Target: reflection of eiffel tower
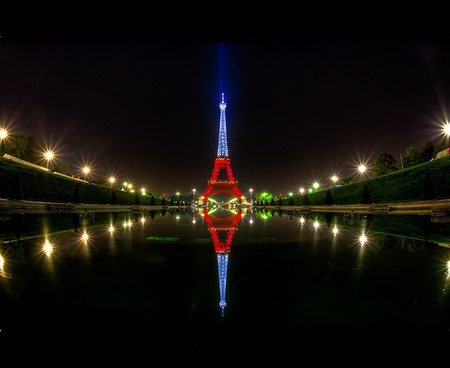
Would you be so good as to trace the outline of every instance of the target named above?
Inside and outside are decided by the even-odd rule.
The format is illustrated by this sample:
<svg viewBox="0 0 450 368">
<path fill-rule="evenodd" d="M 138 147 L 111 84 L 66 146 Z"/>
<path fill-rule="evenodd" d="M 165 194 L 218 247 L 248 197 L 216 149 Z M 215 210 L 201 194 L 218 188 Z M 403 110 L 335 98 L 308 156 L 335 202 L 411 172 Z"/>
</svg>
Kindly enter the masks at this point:
<svg viewBox="0 0 450 368">
<path fill-rule="evenodd" d="M 230 160 L 228 156 L 227 134 L 225 113 L 226 105 L 224 101 L 224 95 L 222 92 L 222 102 L 219 104 L 220 108 L 220 123 L 219 127 L 218 150 L 216 159 L 215 159 L 213 171 L 210 179 L 207 183 L 207 187 L 202 196 L 202 202 L 206 203 L 209 198 L 221 193 L 227 194 L 234 198 L 241 198 L 242 194 L 238 187 L 238 182 L 234 177 L 232 172 Z M 226 179 L 221 178 L 223 171 L 226 175 Z"/>
<path fill-rule="evenodd" d="M 226 306 L 226 287 L 227 283 L 228 261 L 233 237 L 238 228 L 238 224 L 242 217 L 242 212 L 232 213 L 234 212 L 226 211 L 229 217 L 221 217 L 217 216 L 212 213 L 209 214 L 201 209 L 204 218 L 208 226 L 208 230 L 211 234 L 214 246 L 214 249 L 217 255 L 218 273 L 219 280 L 220 298 L 219 305 L 222 311 L 222 316 L 224 316 L 224 310 Z"/>
</svg>

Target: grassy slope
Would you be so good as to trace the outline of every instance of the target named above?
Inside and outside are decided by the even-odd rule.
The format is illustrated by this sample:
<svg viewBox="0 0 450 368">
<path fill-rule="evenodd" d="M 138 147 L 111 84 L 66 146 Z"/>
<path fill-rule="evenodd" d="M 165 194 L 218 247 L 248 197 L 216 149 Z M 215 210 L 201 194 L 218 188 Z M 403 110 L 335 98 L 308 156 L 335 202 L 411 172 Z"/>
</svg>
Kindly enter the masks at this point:
<svg viewBox="0 0 450 368">
<path fill-rule="evenodd" d="M 0 198 L 19 199 L 34 201 L 39 201 L 65 203 L 106 204 L 110 203 L 113 190 L 107 187 L 75 180 L 38 169 L 0 157 Z M 149 205 L 150 197 L 139 196 L 139 203 L 136 203 L 136 194 L 119 190 L 114 190 L 118 205 L 130 205 L 134 204 Z M 160 200 L 156 199 L 156 205 L 160 205 Z M 79 196 L 75 195 L 78 189 Z M 16 180 L 20 177 L 20 183 Z"/>
<path fill-rule="evenodd" d="M 450 199 L 450 155 L 420 165 L 375 178 L 355 183 L 329 190 L 334 204 L 361 204 L 365 184 L 369 190 L 371 199 L 370 203 L 390 203 L 413 202 L 425 199 Z M 0 198 L 8 198 L 66 203 L 76 201 L 72 199 L 77 185 L 81 202 L 86 203 L 108 204 L 111 198 L 112 190 L 106 187 L 74 180 L 40 170 L 0 157 Z M 118 204 L 125 205 L 136 204 L 136 194 L 114 190 Z M 327 193 L 327 189 L 320 192 L 306 195 L 311 205 L 324 205 Z M 431 188 L 432 198 L 424 197 L 424 191 L 427 185 L 425 180 L 428 175 Z M 295 196 L 294 205 L 304 205 L 308 204 L 304 196 Z M 149 205 L 150 197 L 139 196 L 139 205 Z M 16 174 L 20 176 L 20 185 L 15 181 Z M 289 200 L 285 200 L 283 204 L 287 205 Z M 155 204 L 161 204 L 158 200 Z"/>
<path fill-rule="evenodd" d="M 450 198 L 450 155 L 417 166 L 367 180 L 343 186 L 329 191 L 335 204 L 360 204 L 362 199 L 364 186 L 367 185 L 372 200 L 368 203 L 398 203 L 419 201 L 425 199 L 446 199 Z M 311 205 L 324 205 L 327 193 L 327 189 L 316 193 L 308 194 L 308 198 Z M 303 196 L 298 196 L 294 198 L 294 205 L 303 205 L 308 204 Z M 426 179 L 427 174 L 431 188 L 431 197 L 423 195 L 430 192 L 427 188 Z M 286 199 L 283 204 L 288 204 Z"/>
</svg>

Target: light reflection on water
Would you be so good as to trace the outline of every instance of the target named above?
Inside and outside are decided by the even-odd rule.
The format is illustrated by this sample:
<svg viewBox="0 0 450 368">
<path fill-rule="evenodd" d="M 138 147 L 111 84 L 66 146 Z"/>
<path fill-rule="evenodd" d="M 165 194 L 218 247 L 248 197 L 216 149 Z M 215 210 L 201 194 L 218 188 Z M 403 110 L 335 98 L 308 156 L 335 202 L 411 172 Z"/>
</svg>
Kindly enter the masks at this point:
<svg viewBox="0 0 450 368">
<path fill-rule="evenodd" d="M 381 226 L 378 218 L 361 218 L 349 225 L 341 215 L 327 217 L 322 214 L 311 214 L 302 221 L 300 217 L 274 213 L 246 213 L 233 225 L 234 214 L 188 212 L 148 216 L 137 214 L 97 214 L 92 218 L 58 218 L 70 227 L 51 232 L 55 218 L 37 216 L 22 218 L 20 229 L 12 224 L 2 224 L 3 237 L 8 231 L 18 239 L 4 241 L 1 248 L 0 281 L 0 327 L 4 334 L 15 335 L 44 327 L 43 322 L 38 316 L 45 316 L 45 328 L 63 333 L 81 327 L 91 331 L 109 331 L 113 320 L 115 330 L 133 332 L 140 328 L 189 330 L 202 328 L 249 329 L 275 326 L 299 328 L 344 328 L 348 327 L 377 328 L 381 326 L 397 329 L 431 327 L 447 331 L 450 326 L 449 269 L 450 249 L 433 241 L 436 232 L 438 241 L 446 243 L 447 224 L 433 224 L 413 216 L 408 219 L 397 219 L 396 228 L 409 233 L 411 238 L 371 230 Z M 34 237 L 26 224 L 45 223 L 42 236 Z M 220 279 L 219 254 L 227 254 L 226 279 Z"/>
</svg>

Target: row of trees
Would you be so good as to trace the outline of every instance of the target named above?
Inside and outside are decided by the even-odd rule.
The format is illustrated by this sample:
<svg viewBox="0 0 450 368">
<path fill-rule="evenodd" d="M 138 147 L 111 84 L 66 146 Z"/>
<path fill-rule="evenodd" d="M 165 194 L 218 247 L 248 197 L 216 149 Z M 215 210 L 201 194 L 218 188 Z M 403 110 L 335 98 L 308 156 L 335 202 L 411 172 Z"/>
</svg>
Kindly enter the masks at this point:
<svg viewBox="0 0 450 368">
<path fill-rule="evenodd" d="M 14 132 L 9 134 L 2 147 L 2 155 L 5 153 L 28 162 L 39 165 L 43 165 L 46 160 L 44 155 L 45 147 L 41 140 L 34 136 L 28 137 L 19 132 Z M 51 167 L 49 167 L 52 171 L 56 171 L 63 174 L 71 175 L 69 166 L 55 159 L 55 161 L 51 162 Z"/>
<path fill-rule="evenodd" d="M 439 145 L 435 145 L 429 140 L 425 140 L 422 144 L 419 151 L 416 147 L 412 146 L 406 149 L 406 153 L 404 157 L 401 157 L 400 165 L 399 167 L 396 160 L 392 154 L 383 152 L 377 155 L 372 162 L 370 171 L 372 178 L 394 172 L 400 169 L 404 169 L 415 166 L 419 164 L 427 162 L 435 158 L 438 152 L 442 151 L 444 148 Z"/>
</svg>

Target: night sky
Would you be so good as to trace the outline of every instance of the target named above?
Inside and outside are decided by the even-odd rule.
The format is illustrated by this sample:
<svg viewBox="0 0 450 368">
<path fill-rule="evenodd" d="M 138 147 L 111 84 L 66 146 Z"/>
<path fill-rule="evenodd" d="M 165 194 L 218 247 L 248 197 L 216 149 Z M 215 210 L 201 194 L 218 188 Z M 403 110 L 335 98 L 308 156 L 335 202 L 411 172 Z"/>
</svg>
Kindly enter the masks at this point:
<svg viewBox="0 0 450 368">
<path fill-rule="evenodd" d="M 111 174 L 133 183 L 135 188 L 145 186 L 148 192 L 191 194 L 194 187 L 199 194 L 205 190 L 217 153 L 221 94 L 225 93 L 228 145 L 233 173 L 243 194 L 268 190 L 277 195 L 292 192 L 317 180 L 328 186 L 331 174 L 357 177 L 356 164 L 370 161 L 381 152 L 392 153 L 399 167 L 401 157 L 411 145 L 419 149 L 425 140 L 445 146 L 449 143 L 441 140 L 440 125 L 447 120 L 450 86 L 450 40 L 439 38 L 330 38 L 322 37 L 205 39 L 201 38 L 100 38 L 96 37 L 27 39 L 2 37 L 0 41 L 0 126 L 38 138 L 47 146 L 56 150 L 57 160 L 68 165 L 72 173 L 81 175 L 83 163 L 92 166 L 91 179 L 107 178 Z"/>
</svg>

